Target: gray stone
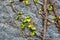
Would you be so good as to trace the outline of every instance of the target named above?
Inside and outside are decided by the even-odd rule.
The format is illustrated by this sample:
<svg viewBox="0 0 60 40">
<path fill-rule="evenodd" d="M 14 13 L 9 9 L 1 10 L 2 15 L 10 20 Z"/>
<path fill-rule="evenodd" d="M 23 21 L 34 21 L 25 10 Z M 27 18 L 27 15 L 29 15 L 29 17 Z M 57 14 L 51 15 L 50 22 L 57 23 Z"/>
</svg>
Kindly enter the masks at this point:
<svg viewBox="0 0 60 40">
<path fill-rule="evenodd" d="M 16 14 L 13 10 L 10 4 L 9 0 L 0 0 L 0 35 L 0 40 L 39 40 L 41 39 L 35 36 L 33 37 L 28 37 L 27 39 L 22 37 L 22 35 L 20 34 L 22 34 L 20 30 L 14 27 L 13 24 L 16 23 L 17 25 L 15 26 L 19 26 L 21 22 L 22 21 L 17 20 L 13 21 L 15 20 L 13 19 L 16 15 Z M 14 0 L 13 6 L 15 6 L 15 9 L 18 11 L 23 11 L 23 13 L 22 17 L 23 19 L 26 15 L 30 15 L 32 20 L 35 22 L 35 27 L 41 30 L 42 32 L 43 28 L 43 23 L 42 16 L 37 13 L 37 9 L 33 2 L 33 0 L 29 0 L 29 3 L 33 4 L 30 6 L 26 6 L 24 3 L 20 2 L 18 1 L 20 0 Z M 51 38 L 50 37 L 54 40 L 58 40 L 60 37 L 60 33 L 59 35 L 58 30 L 56 27 L 56 25 L 52 24 L 48 25 L 47 26 L 46 38 L 47 37 Z M 58 14 L 60 15 L 60 1 L 58 0 L 51 0 L 55 3 L 55 7 L 56 6 L 58 10 Z M 28 35 L 29 35 L 30 30 L 26 28 L 25 28 L 24 32 Z M 48 16 L 48 20 L 49 18 L 51 21 L 53 14 L 54 16 L 53 12 L 50 13 L 52 14 Z M 39 10 L 41 8 L 43 7 L 40 5 L 37 6 Z M 7 25 L 3 23 L 1 23 L 2 22 L 9 22 L 9 24 Z M 39 36 L 41 34 L 38 32 L 35 33 Z M 38 0 L 43 3 L 44 0 Z M 57 39 L 55 39 L 53 38 L 59 38 Z"/>
</svg>

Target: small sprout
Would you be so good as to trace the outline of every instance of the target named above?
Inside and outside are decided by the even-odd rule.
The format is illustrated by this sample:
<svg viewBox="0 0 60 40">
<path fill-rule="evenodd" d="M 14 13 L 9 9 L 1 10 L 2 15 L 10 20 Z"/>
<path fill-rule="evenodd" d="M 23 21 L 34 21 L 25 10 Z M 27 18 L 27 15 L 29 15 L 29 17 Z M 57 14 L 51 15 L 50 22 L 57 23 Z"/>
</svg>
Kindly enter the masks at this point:
<svg viewBox="0 0 60 40">
<path fill-rule="evenodd" d="M 40 1 L 38 0 L 34 0 L 35 3 L 38 3 Z"/>
<path fill-rule="evenodd" d="M 33 32 L 30 32 L 30 35 L 31 37 L 35 35 L 35 34 L 34 30 Z"/>
<path fill-rule="evenodd" d="M 25 23 L 29 22 L 27 23 L 31 22 L 31 19 L 24 19 L 23 22 Z"/>
<path fill-rule="evenodd" d="M 27 19 L 24 19 L 23 22 L 26 23 L 27 21 Z"/>
<path fill-rule="evenodd" d="M 21 28 L 24 29 L 25 28 L 25 24 L 21 23 Z"/>
<path fill-rule="evenodd" d="M 23 13 L 24 12 L 20 11 L 16 14 L 22 15 Z"/>
<path fill-rule="evenodd" d="M 31 19 L 26 19 L 28 23 L 31 22 Z"/>
<path fill-rule="evenodd" d="M 27 19 L 31 18 L 30 17 L 30 15 L 28 15 L 24 18 Z"/>
<path fill-rule="evenodd" d="M 31 30 L 35 30 L 37 29 L 33 26 L 35 25 L 32 25 Z"/>
<path fill-rule="evenodd" d="M 52 20 L 55 20 L 57 18 L 54 16 L 52 16 Z"/>
<path fill-rule="evenodd" d="M 23 21 L 24 23 L 29 22 L 27 23 L 31 22 L 30 16 L 27 15 L 24 19 Z"/>
<path fill-rule="evenodd" d="M 53 9 L 54 8 L 50 5 L 50 7 L 49 5 L 47 9 L 49 10 L 47 11 L 52 11 Z"/>
<path fill-rule="evenodd" d="M 15 19 L 18 20 L 19 18 L 19 16 L 16 16 Z"/>
<path fill-rule="evenodd" d="M 31 28 L 33 26 L 30 24 L 29 23 L 28 28 Z"/>
<path fill-rule="evenodd" d="M 35 25 L 29 24 L 28 27 L 29 28 L 33 31 L 37 29 L 33 26 Z"/>
<path fill-rule="evenodd" d="M 28 0 L 26 0 L 25 3 L 26 5 L 30 5 L 29 4 Z"/>
<path fill-rule="evenodd" d="M 10 4 L 11 3 L 15 2 L 13 0 L 9 0 Z"/>
</svg>

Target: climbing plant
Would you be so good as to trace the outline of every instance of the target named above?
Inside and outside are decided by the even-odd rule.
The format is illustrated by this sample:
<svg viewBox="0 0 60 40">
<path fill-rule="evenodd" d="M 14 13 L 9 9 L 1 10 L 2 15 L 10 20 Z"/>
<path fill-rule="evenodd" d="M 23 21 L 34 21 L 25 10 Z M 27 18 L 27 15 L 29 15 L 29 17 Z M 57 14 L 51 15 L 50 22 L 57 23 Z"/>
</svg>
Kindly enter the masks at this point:
<svg viewBox="0 0 60 40">
<path fill-rule="evenodd" d="M 41 31 L 35 27 L 35 23 L 34 20 L 32 20 L 30 15 L 25 15 L 23 19 L 22 16 L 24 14 L 23 11 L 16 11 L 15 8 L 13 7 L 14 0 L 10 0 L 11 5 L 13 9 L 17 16 L 14 17 L 15 20 L 20 20 L 22 22 L 20 23 L 19 27 L 21 27 L 22 30 L 22 34 L 26 37 L 26 36 L 28 36 L 28 35 L 25 34 L 25 33 L 23 34 L 23 32 L 25 30 L 25 28 L 28 28 L 30 30 L 29 36 L 33 37 L 32 36 L 37 36 L 37 33 L 36 32 L 38 32 L 42 34 L 39 37 L 41 37 L 42 38 L 42 40 L 45 40 L 46 39 L 46 35 L 45 34 L 46 34 L 46 29 L 47 29 L 47 26 L 48 24 L 53 23 L 56 24 L 57 29 L 59 27 L 60 28 L 60 16 L 57 14 L 58 13 L 54 3 L 53 3 L 52 0 L 49 0 L 49 6 L 47 6 L 48 4 L 47 3 L 48 3 L 48 0 L 44 0 L 44 2 L 43 3 L 38 0 L 33 0 L 34 5 L 35 5 L 38 13 L 37 14 L 41 15 L 43 18 L 42 19 L 43 19 L 43 31 Z M 21 2 L 24 3 L 26 6 L 31 6 L 31 3 L 29 3 L 29 0 L 19 0 L 19 2 Z M 54 15 L 52 16 L 52 21 L 48 19 L 48 16 L 51 14 L 49 12 L 53 11 L 54 12 Z M 39 9 L 37 6 L 37 4 L 39 4 L 42 5 L 42 8 Z M 58 25 L 58 26 L 57 26 Z M 24 34 L 25 34 L 25 35 Z M 43 34 L 43 35 L 42 35 Z"/>
</svg>

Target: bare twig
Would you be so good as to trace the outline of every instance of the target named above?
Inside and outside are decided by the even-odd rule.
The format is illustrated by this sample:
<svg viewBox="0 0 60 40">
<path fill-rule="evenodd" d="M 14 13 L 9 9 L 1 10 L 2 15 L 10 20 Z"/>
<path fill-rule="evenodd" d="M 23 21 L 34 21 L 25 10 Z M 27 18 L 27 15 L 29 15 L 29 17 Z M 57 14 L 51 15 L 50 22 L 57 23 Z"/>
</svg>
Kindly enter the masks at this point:
<svg viewBox="0 0 60 40">
<path fill-rule="evenodd" d="M 17 13 L 17 9 L 16 11 L 14 4 L 13 6 L 13 3 L 10 3 L 10 5 L 12 9 L 15 13 Z"/>
<path fill-rule="evenodd" d="M 43 3 L 42 2 L 38 2 L 38 4 L 43 5 Z"/>
<path fill-rule="evenodd" d="M 33 1 L 35 6 L 38 11 L 38 8 L 35 2 L 34 1 L 34 0 Z M 36 12 L 36 17 L 38 17 L 38 14 Z"/>
<path fill-rule="evenodd" d="M 17 12 L 13 6 L 13 4 L 11 5 L 13 10 L 14 10 L 15 13 L 17 13 Z M 24 33 L 24 36 L 28 37 L 22 30 L 20 27 L 18 27 L 20 30 L 21 31 Z M 21 23 L 22 21 L 22 19 L 20 18 Z M 39 32 L 41 33 L 40 29 Z M 41 35 L 40 37 L 42 37 Z M 38 31 L 38 30 L 37 29 L 37 31 Z"/>
<path fill-rule="evenodd" d="M 54 15 L 55 15 L 57 19 L 57 22 L 60 26 L 60 23 L 58 21 L 59 17 L 58 12 L 55 5 L 52 1 L 53 0 L 50 0 L 50 3 L 53 7 Z"/>
<path fill-rule="evenodd" d="M 56 26 L 58 29 L 59 32 L 60 30 L 60 23 L 58 21 L 59 17 L 58 12 L 55 5 L 52 1 L 53 0 L 50 0 L 50 3 L 53 7 L 54 15 L 55 15 L 57 19 L 56 20 Z"/>
<path fill-rule="evenodd" d="M 44 4 L 43 7 L 45 15 L 45 19 L 43 24 L 44 30 L 43 40 L 45 40 L 45 38 L 46 36 L 45 37 L 47 25 L 47 17 L 48 19 L 47 14 L 48 14 L 46 9 L 47 7 L 46 8 L 47 2 L 47 0 L 44 0 Z"/>
<path fill-rule="evenodd" d="M 12 24 L 13 27 L 20 29 L 21 33 L 22 31 L 23 37 L 26 37 L 24 32 L 19 25 L 18 27 L 15 21 L 17 21 L 13 19 L 14 23 L 15 24 Z M 12 10 L 16 13 L 17 13 L 17 9 L 16 11 L 15 6 L 14 7 L 12 2 L 10 5 L 12 8 Z M 10 24 L 8 25 L 12 25 L 8 22 L 7 21 L 5 22 L 1 22 L 3 23 L 7 23 L 7 25 Z M 7 7 L 3 4 L 5 8 Z M 9 13 L 7 9 L 6 8 L 7 12 L 8 13 Z M 12 18 L 12 17 L 11 16 L 11 18 Z"/>
</svg>

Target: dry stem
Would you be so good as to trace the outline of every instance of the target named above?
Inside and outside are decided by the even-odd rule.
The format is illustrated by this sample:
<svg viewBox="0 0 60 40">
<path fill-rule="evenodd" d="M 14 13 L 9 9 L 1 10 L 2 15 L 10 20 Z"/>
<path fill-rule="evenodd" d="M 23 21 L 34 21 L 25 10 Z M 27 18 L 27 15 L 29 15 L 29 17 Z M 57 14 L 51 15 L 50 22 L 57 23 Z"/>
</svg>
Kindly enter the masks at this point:
<svg viewBox="0 0 60 40">
<path fill-rule="evenodd" d="M 48 15 L 46 8 L 48 7 L 46 7 L 47 3 L 47 0 L 44 0 L 43 8 L 44 10 L 45 15 L 45 19 L 43 25 L 44 29 L 43 40 L 45 40 L 45 38 L 46 36 L 45 37 L 47 25 L 47 17 L 48 19 L 47 15 Z"/>
</svg>

